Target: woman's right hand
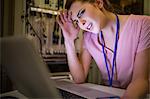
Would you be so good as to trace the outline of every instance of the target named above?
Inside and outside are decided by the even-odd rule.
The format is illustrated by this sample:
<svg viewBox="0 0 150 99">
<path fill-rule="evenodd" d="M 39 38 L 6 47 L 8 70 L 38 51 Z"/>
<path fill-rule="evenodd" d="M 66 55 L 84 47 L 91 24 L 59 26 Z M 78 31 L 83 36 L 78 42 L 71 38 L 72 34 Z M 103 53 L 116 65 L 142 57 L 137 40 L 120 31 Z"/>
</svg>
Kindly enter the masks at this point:
<svg viewBox="0 0 150 99">
<path fill-rule="evenodd" d="M 66 41 L 74 41 L 76 39 L 80 29 L 79 29 L 78 25 L 77 27 L 75 27 L 71 18 L 72 13 L 67 11 L 68 10 L 63 10 L 65 11 L 61 11 L 59 16 L 57 16 L 57 22 L 60 26 L 62 30 L 64 38 Z"/>
</svg>

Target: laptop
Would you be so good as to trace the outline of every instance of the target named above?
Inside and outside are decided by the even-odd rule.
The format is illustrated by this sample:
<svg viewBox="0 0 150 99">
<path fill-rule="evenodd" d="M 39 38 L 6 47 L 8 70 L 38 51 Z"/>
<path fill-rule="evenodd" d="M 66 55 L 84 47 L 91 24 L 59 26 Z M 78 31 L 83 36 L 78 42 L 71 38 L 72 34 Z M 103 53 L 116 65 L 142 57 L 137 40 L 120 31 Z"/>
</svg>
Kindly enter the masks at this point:
<svg viewBox="0 0 150 99">
<path fill-rule="evenodd" d="M 74 98 L 87 99 L 85 98 L 94 99 L 100 99 L 100 97 L 110 97 L 114 96 L 114 95 L 96 90 L 84 87 L 74 83 L 63 81 L 50 79 L 50 74 L 46 64 L 43 61 L 40 55 L 37 50 L 36 51 L 34 47 L 31 42 L 31 41 L 24 37 L 18 36 L 14 36 L 10 37 L 0 38 L 1 48 L 1 63 L 6 69 L 6 71 L 11 80 L 19 92 L 25 96 L 31 98 L 39 98 L 58 99 L 64 98 L 71 99 L 68 97 L 72 97 L 71 95 L 75 95 L 77 96 L 73 96 Z"/>
</svg>

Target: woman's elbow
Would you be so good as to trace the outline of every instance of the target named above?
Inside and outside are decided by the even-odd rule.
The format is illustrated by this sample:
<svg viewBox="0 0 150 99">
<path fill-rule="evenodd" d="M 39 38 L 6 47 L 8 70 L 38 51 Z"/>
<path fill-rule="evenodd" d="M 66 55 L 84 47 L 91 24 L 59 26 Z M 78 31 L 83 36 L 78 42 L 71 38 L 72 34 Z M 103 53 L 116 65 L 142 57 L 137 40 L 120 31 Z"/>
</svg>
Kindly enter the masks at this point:
<svg viewBox="0 0 150 99">
<path fill-rule="evenodd" d="M 80 84 L 85 83 L 85 79 L 81 78 L 83 79 L 76 78 L 78 79 L 73 79 L 76 84 Z"/>
</svg>

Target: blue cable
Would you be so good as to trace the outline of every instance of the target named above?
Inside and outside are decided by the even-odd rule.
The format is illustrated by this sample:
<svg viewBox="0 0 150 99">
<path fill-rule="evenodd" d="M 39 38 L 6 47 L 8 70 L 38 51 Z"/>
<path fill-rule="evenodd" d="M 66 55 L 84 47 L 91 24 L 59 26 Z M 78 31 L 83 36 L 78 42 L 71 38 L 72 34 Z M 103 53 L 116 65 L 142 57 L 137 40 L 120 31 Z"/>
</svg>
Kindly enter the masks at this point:
<svg viewBox="0 0 150 99">
<path fill-rule="evenodd" d="M 105 61 L 107 71 L 108 75 L 109 83 L 110 84 L 111 79 L 108 66 L 106 56 L 104 48 L 104 44 L 102 44 L 102 48 Z M 103 35 L 101 30 L 101 38 L 103 38 Z M 103 43 L 104 43 L 104 42 L 103 41 Z"/>
<path fill-rule="evenodd" d="M 118 42 L 119 36 L 119 31 L 120 25 L 118 16 L 116 15 L 117 22 L 116 35 L 115 45 L 114 54 L 113 62 L 112 71 L 111 84 L 112 87 L 112 84 L 114 72 L 115 63 L 117 51 Z"/>
<path fill-rule="evenodd" d="M 112 84 L 114 73 L 114 69 L 116 57 L 117 52 L 117 48 L 119 36 L 119 31 L 120 25 L 118 16 L 116 14 L 116 25 L 117 23 L 116 30 L 116 37 L 115 42 L 114 53 L 112 67 L 112 75 L 110 75 L 109 68 L 107 62 L 106 54 L 104 48 L 104 39 L 102 31 L 101 32 L 101 39 L 103 39 L 102 48 L 104 57 L 107 70 L 109 82 L 109 87 L 110 85 L 112 88 Z"/>
</svg>

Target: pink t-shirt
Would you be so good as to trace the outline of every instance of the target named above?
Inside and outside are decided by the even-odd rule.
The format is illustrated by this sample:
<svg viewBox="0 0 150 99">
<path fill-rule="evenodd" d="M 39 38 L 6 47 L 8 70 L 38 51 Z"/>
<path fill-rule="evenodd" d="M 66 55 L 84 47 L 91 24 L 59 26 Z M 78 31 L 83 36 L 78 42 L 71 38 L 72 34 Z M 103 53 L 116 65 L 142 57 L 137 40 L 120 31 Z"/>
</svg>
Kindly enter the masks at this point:
<svg viewBox="0 0 150 99">
<path fill-rule="evenodd" d="M 142 51 L 145 49 L 150 48 L 150 17 L 148 16 L 130 15 L 125 24 L 125 25 L 123 29 L 121 34 L 120 32 L 119 38 L 117 50 L 116 64 L 116 68 L 114 69 L 115 75 L 113 82 L 113 86 L 122 88 L 126 88 L 130 82 L 132 78 L 135 57 L 137 53 Z M 106 83 L 108 82 L 108 76 L 106 67 L 103 54 L 102 52 L 102 48 L 98 41 L 98 35 L 100 38 L 100 34 L 97 35 L 89 32 L 85 32 L 84 35 L 84 40 L 83 45 L 89 52 L 97 64 L 102 74 L 103 80 L 104 78 L 104 83 L 107 85 Z M 107 53 L 108 63 L 111 63 L 110 67 L 112 64 L 113 52 L 107 50 Z M 109 68 L 110 74 L 111 72 L 111 68 Z"/>
</svg>

